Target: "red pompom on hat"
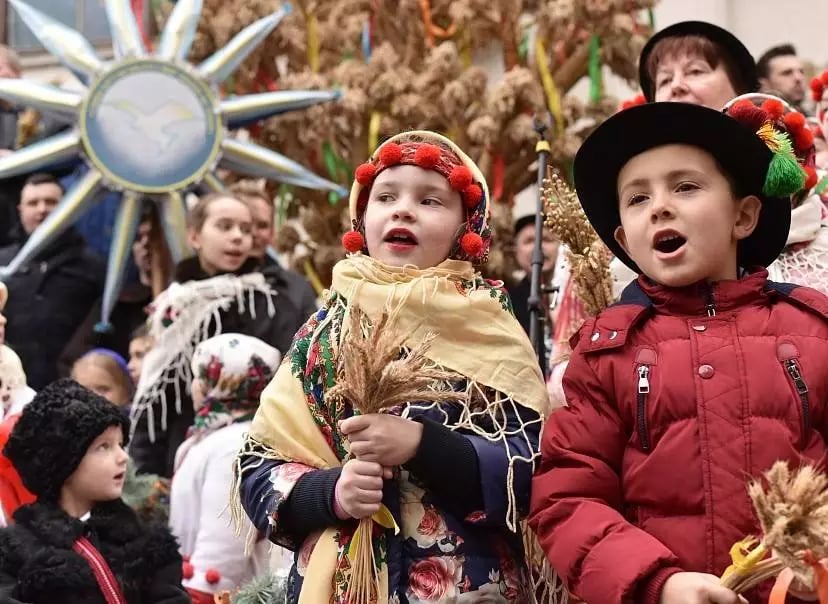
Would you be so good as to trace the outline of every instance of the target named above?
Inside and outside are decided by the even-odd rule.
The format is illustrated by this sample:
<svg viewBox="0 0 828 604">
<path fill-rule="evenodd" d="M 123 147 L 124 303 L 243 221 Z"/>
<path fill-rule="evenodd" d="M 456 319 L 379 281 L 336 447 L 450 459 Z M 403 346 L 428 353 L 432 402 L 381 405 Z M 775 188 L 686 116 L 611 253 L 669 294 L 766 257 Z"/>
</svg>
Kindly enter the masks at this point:
<svg viewBox="0 0 828 604">
<path fill-rule="evenodd" d="M 828 70 L 825 71 L 824 70 L 820 76 L 820 80 L 824 86 L 828 86 Z"/>
<path fill-rule="evenodd" d="M 753 131 L 757 131 L 769 120 L 769 114 L 762 109 L 745 100 L 746 103 L 738 102 L 731 106 L 727 111 L 728 115 Z"/>
<path fill-rule="evenodd" d="M 783 117 L 783 121 L 785 125 L 789 132 L 794 131 L 798 131 L 806 126 L 806 121 L 805 116 L 798 112 L 794 111 L 787 114 Z"/>
<path fill-rule="evenodd" d="M 483 252 L 484 246 L 484 242 L 479 234 L 471 232 L 467 232 L 461 237 L 460 246 L 463 252 L 468 256 L 472 258 L 479 258 Z"/>
<path fill-rule="evenodd" d="M 402 147 L 395 143 L 385 143 L 380 150 L 378 154 L 379 160 L 386 166 L 399 164 L 402 159 L 403 155 Z"/>
<path fill-rule="evenodd" d="M 799 150 L 806 150 L 811 148 L 814 144 L 814 136 L 809 128 L 803 128 L 800 130 L 794 132 L 793 137 L 794 146 Z"/>
<path fill-rule="evenodd" d="M 376 175 L 376 167 L 372 164 L 368 163 L 364 163 L 357 167 L 355 174 L 355 178 L 360 185 L 366 186 L 371 184 Z"/>
<path fill-rule="evenodd" d="M 441 149 L 435 145 L 425 143 L 419 146 L 416 151 L 414 157 L 415 164 L 421 168 L 428 169 L 432 169 L 440 162 L 441 156 Z"/>
<path fill-rule="evenodd" d="M 730 111 L 731 109 L 738 107 L 751 107 L 755 106 L 753 102 L 748 99 L 741 99 L 732 104 Z"/>
<path fill-rule="evenodd" d="M 221 575 L 219 571 L 211 568 L 206 571 L 205 576 L 206 581 L 211 584 L 215 584 L 219 582 L 221 578 Z"/>
<path fill-rule="evenodd" d="M 464 189 L 462 194 L 465 207 L 469 209 L 474 209 L 479 203 L 483 196 L 482 188 L 476 184 L 471 184 Z"/>
<path fill-rule="evenodd" d="M 448 176 L 448 181 L 452 189 L 458 191 L 462 191 L 473 183 L 473 175 L 470 169 L 465 166 L 455 166 Z"/>
<path fill-rule="evenodd" d="M 364 246 L 364 238 L 360 232 L 353 230 L 345 233 L 342 238 L 342 246 L 350 253 L 355 253 L 361 251 Z"/>
<path fill-rule="evenodd" d="M 182 577 L 185 579 L 191 579 L 194 575 L 194 566 L 188 561 L 182 562 Z"/>
<path fill-rule="evenodd" d="M 812 167 L 806 165 L 803 169 L 806 175 L 806 180 L 803 189 L 807 191 L 813 188 L 817 184 L 818 180 L 818 176 L 816 170 Z"/>
<path fill-rule="evenodd" d="M 762 103 L 761 107 L 774 121 L 779 119 L 785 114 L 785 108 L 781 101 L 774 99 L 767 99 Z"/>
</svg>

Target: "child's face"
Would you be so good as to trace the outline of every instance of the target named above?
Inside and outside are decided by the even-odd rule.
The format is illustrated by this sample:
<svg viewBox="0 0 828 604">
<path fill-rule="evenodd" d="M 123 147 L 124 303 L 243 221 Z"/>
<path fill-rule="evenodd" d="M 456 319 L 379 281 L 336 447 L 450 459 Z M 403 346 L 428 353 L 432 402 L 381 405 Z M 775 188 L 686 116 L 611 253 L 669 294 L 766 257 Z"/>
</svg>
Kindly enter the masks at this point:
<svg viewBox="0 0 828 604">
<path fill-rule="evenodd" d="M 140 377 L 144 358 L 151 348 L 153 341 L 151 337 L 145 336 L 131 340 L 129 346 L 129 357 L 128 368 L 133 384 L 137 385 Z"/>
<path fill-rule="evenodd" d="M 197 252 L 201 265 L 208 274 L 212 275 L 237 271 L 249 257 L 252 247 L 252 218 L 250 210 L 243 202 L 232 198 L 221 198 L 210 203 L 206 210 L 206 217 L 200 230 L 191 229 L 188 236 L 191 245 Z"/>
<path fill-rule="evenodd" d="M 655 76 L 655 100 L 684 102 L 719 110 L 729 101 L 737 95 L 721 61 L 715 69 L 702 57 L 694 54 L 685 54 L 680 56 L 667 57 L 659 63 Z"/>
<path fill-rule="evenodd" d="M 372 185 L 365 214 L 365 227 L 366 243 L 370 256 L 386 264 L 393 266 L 413 265 L 421 269 L 433 267 L 441 263 L 448 257 L 464 218 L 464 211 L 460 194 L 452 189 L 445 178 L 437 172 L 410 165 L 402 165 L 386 169 L 379 174 Z"/>
<path fill-rule="evenodd" d="M 123 434 L 120 426 L 111 426 L 98 436 L 91 444 L 78 467 L 63 485 L 63 493 L 71 496 L 74 501 L 88 502 L 90 504 L 118 499 L 122 493 L 127 466 L 128 456 L 123 447 Z"/>
<path fill-rule="evenodd" d="M 73 368 L 71 377 L 81 385 L 118 406 L 122 407 L 129 403 L 129 394 L 119 382 L 112 377 L 108 371 L 98 365 L 91 359 L 83 359 L 77 363 Z"/>
<path fill-rule="evenodd" d="M 616 231 L 615 238 L 646 276 L 663 285 L 679 288 L 703 280 L 716 281 L 736 278 L 738 241 L 750 235 L 757 224 L 761 202 L 755 195 L 735 200 L 729 183 L 711 155 L 698 148 L 686 145 L 666 145 L 649 150 L 634 157 L 621 170 L 618 180 L 618 194 L 621 225 Z"/>
</svg>

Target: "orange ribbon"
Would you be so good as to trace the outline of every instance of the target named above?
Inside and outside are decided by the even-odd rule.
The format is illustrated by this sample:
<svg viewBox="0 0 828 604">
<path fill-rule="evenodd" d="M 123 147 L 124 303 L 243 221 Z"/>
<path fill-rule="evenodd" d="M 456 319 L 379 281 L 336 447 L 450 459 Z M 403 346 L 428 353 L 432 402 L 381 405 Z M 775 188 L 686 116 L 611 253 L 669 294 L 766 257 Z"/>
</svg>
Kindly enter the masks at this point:
<svg viewBox="0 0 828 604">
<path fill-rule="evenodd" d="M 419 0 L 420 7 L 426 35 L 427 48 L 434 48 L 436 38 L 445 39 L 450 38 L 456 33 L 457 29 L 456 23 L 452 23 L 447 28 L 443 28 L 437 25 L 433 22 L 430 0 Z"/>
</svg>

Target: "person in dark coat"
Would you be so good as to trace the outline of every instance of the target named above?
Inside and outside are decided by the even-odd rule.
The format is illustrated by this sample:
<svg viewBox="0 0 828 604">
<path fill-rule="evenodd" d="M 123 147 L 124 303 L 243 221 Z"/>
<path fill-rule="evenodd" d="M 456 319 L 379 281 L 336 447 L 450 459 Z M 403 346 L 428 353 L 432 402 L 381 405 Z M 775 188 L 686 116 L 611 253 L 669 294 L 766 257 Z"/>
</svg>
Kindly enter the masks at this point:
<svg viewBox="0 0 828 604">
<path fill-rule="evenodd" d="M 58 377 L 58 360 L 62 350 L 87 315 L 102 291 L 104 272 L 103 260 L 91 252 L 83 238 L 71 227 L 5 281 L 9 291 L 9 302 L 5 313 L 9 321 L 6 337 L 9 344 L 20 356 L 32 388 L 39 390 Z M 0 249 L 0 266 L 8 265 L 18 253 L 30 235 L 54 209 L 63 194 L 63 189 L 53 176 L 46 174 L 35 174 L 28 178 L 22 192 L 18 208 L 22 230 L 18 242 Z"/>
<path fill-rule="evenodd" d="M 168 477 L 172 475 L 176 450 L 184 440 L 194 418 L 190 389 L 192 378 L 190 363 L 193 351 L 200 342 L 219 333 L 235 332 L 259 338 L 285 354 L 305 317 L 291 298 L 291 283 L 280 266 L 261 267 L 260 260 L 248 257 L 252 246 L 252 215 L 246 204 L 226 193 L 203 197 L 188 213 L 190 242 L 197 255 L 180 263 L 177 268 L 174 283 L 153 302 L 150 333 L 156 343 L 145 358 L 132 409 L 133 441 L 130 451 L 139 473 L 152 473 Z"/>
<path fill-rule="evenodd" d="M 38 496 L 37 502 L 20 507 L 14 515 L 14 525 L 0 532 L 0 601 L 4 604 L 112 604 L 187 604 L 190 600 L 182 585 L 182 561 L 176 541 L 165 525 L 143 523 L 121 499 L 128 457 L 123 448 L 128 435 L 128 420 L 117 407 L 71 380 L 59 380 L 41 391 L 24 410 L 3 451 L 16 467 L 26 487 Z"/>
</svg>

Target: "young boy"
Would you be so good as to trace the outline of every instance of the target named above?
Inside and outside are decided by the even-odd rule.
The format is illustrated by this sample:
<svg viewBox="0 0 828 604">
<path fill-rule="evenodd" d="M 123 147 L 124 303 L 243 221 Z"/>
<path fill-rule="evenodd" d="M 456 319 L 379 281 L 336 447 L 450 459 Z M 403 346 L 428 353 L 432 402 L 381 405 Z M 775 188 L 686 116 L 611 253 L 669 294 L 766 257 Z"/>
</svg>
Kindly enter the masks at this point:
<svg viewBox="0 0 828 604">
<path fill-rule="evenodd" d="M 627 287 L 620 302 L 587 322 L 573 340 L 574 353 L 564 378 L 567 407 L 552 415 L 543 433 L 541 466 L 534 479 L 530 520 L 547 555 L 572 592 L 589 603 L 736 603 L 737 596 L 717 583 L 728 564 L 732 544 L 759 530 L 746 489 L 746 479 L 759 476 L 777 460 L 821 463 L 826 453 L 828 374 L 823 365 L 828 349 L 828 298 L 809 288 L 768 282 L 766 269 L 785 245 L 790 219 L 789 195 L 803 184 L 804 175 L 783 148 L 773 153 L 759 135 L 758 114 L 742 105 L 731 115 L 684 103 L 657 103 L 624 110 L 603 124 L 584 144 L 575 160 L 575 186 L 588 218 L 610 250 L 641 276 Z M 746 597 L 753 603 L 767 602 L 768 584 Z M 794 167 L 779 178 L 779 165 Z"/>
<path fill-rule="evenodd" d="M 126 471 L 127 455 L 123 448 L 128 431 L 128 419 L 117 407 L 70 380 L 60 380 L 44 388 L 23 411 L 3 451 L 16 468 L 24 484 L 37 498 L 37 502 L 19 508 L 14 515 L 14 526 L 0 531 L 0 601 L 15 604 L 82 604 L 185 604 L 191 602 L 181 585 L 182 562 L 175 540 L 165 527 L 141 523 L 133 511 L 120 500 Z"/>
<path fill-rule="evenodd" d="M 360 519 L 372 517 L 384 503 L 399 526 L 399 534 L 374 522 L 369 576 L 379 577 L 375 602 L 529 602 L 533 594 L 518 524 L 528 505 L 530 483 L 547 396 L 536 359 L 501 287 L 483 281 L 473 264 L 485 261 L 489 240 L 487 187 L 478 167 L 451 141 L 428 131 L 398 135 L 383 144 L 357 171 L 349 202 L 354 228 L 342 240 L 351 255 L 335 267 L 331 296 L 297 335 L 289 355 L 264 393 L 240 461 L 241 503 L 257 528 L 271 540 L 298 553 L 289 581 L 288 603 L 355 602 L 352 539 Z M 461 402 L 436 404 L 412 401 L 383 414 L 358 415 L 350 405 L 324 395 L 336 383 L 339 345 L 349 336 L 345 317 L 357 306 L 375 323 L 384 309 L 389 311 L 407 349 L 434 335 L 426 358 L 457 376 L 452 382 L 434 385 L 469 393 Z"/>
</svg>

